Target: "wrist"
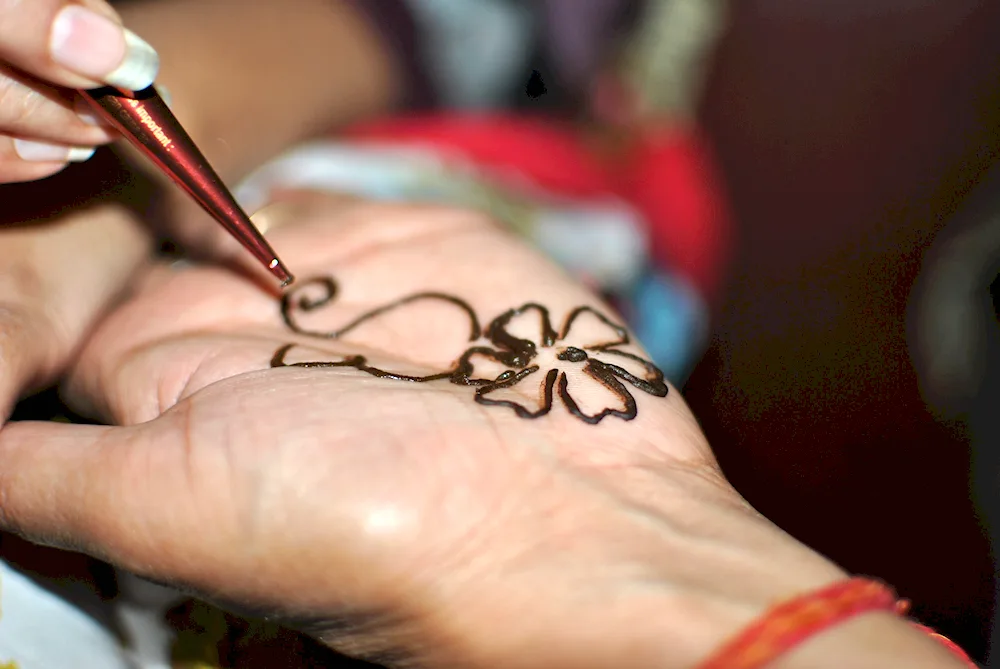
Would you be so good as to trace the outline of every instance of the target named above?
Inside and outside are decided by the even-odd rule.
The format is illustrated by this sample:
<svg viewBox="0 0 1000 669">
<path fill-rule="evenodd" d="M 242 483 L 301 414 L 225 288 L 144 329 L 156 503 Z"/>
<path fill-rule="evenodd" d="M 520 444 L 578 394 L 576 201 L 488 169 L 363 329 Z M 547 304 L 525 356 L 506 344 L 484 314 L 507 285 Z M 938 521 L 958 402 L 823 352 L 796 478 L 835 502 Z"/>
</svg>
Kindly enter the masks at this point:
<svg viewBox="0 0 1000 669">
<path fill-rule="evenodd" d="M 447 638 L 472 639 L 472 648 L 457 656 L 476 658 L 454 666 L 552 667 L 571 666 L 580 669 L 627 665 L 657 669 L 696 669 L 734 637 L 779 604 L 845 580 L 848 575 L 820 555 L 797 543 L 744 505 L 732 492 L 716 495 L 721 487 L 697 483 L 679 486 L 685 498 L 698 502 L 683 509 L 662 510 L 664 532 L 649 532 L 645 522 L 633 533 L 622 531 L 623 522 L 602 533 L 602 549 L 573 548 L 576 553 L 614 555 L 615 559 L 568 569 L 564 562 L 523 590 L 520 599 L 511 588 L 491 599 L 483 587 L 475 599 L 453 609 L 453 617 L 476 622 L 474 628 L 448 630 Z M 855 668 L 960 669 L 967 667 L 938 642 L 893 613 L 865 613 L 822 630 L 764 665 L 760 669 L 830 669 Z"/>
<path fill-rule="evenodd" d="M 540 663 L 513 664 L 506 660 L 503 666 L 572 666 L 578 668 L 620 666 L 626 657 L 630 667 L 657 669 L 701 669 L 704 662 L 730 639 L 767 612 L 766 606 L 753 611 L 742 602 L 711 599 L 693 593 L 688 596 L 673 595 L 636 600 L 624 607 L 620 598 L 615 600 L 617 607 L 603 612 L 577 610 L 573 616 L 551 619 L 545 647 L 552 654 Z M 966 669 L 971 665 L 957 657 L 942 644 L 901 616 L 886 610 L 862 614 L 810 635 L 800 644 L 763 663 L 753 663 L 751 654 L 733 657 L 731 662 L 717 665 L 728 669 L 948 669 Z M 594 631 L 581 639 L 575 635 L 581 629 Z M 734 664 L 746 658 L 747 664 Z"/>
<path fill-rule="evenodd" d="M 650 489 L 632 478 L 627 496 L 644 498 L 644 504 L 604 502 L 599 509 L 590 509 L 580 533 L 550 537 L 510 538 L 512 545 L 529 545 L 532 554 L 512 567 L 493 564 L 493 571 L 505 574 L 502 585 L 483 575 L 466 576 L 461 597 L 453 598 L 453 589 L 444 605 L 434 592 L 414 598 L 436 611 L 423 636 L 431 649 L 440 649 L 441 655 L 428 658 L 428 666 L 535 668 L 563 666 L 584 669 L 617 666 L 658 669 L 692 669 L 774 603 L 833 583 L 847 576 L 842 570 L 789 538 L 746 506 L 716 475 L 682 475 L 654 496 L 644 495 Z M 651 509 L 650 499 L 668 500 Z M 509 556 L 510 546 L 500 551 Z"/>
<path fill-rule="evenodd" d="M 967 665 L 957 658 L 940 643 L 912 625 L 906 619 L 888 612 L 878 612 L 859 616 L 818 634 L 768 665 L 766 669 L 840 669 L 844 667 L 892 669 L 966 669 Z"/>
</svg>

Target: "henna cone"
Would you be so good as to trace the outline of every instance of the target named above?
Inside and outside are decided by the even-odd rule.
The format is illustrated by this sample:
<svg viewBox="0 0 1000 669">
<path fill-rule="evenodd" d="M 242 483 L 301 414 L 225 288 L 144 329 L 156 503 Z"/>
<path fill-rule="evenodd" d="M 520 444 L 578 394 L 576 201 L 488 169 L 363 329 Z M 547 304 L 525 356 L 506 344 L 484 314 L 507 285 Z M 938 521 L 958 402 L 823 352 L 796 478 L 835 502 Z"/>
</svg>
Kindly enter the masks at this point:
<svg viewBox="0 0 1000 669">
<path fill-rule="evenodd" d="M 98 113 L 116 128 L 221 224 L 280 281 L 283 287 L 289 285 L 294 279 L 236 201 L 231 193 L 154 88 L 150 87 L 129 96 L 113 88 L 105 88 L 81 91 Z"/>
</svg>

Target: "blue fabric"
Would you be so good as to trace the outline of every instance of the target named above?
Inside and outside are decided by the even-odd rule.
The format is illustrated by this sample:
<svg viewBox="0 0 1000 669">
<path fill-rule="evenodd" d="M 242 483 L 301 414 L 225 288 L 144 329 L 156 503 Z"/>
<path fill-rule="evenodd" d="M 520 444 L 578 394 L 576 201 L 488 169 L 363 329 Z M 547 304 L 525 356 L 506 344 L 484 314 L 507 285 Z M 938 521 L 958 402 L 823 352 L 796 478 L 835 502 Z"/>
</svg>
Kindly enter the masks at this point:
<svg viewBox="0 0 1000 669">
<path fill-rule="evenodd" d="M 676 385 L 683 384 L 703 351 L 707 329 L 706 307 L 700 296 L 682 282 L 666 273 L 651 272 L 644 275 L 627 295 L 622 297 L 624 314 L 637 339 L 645 346 L 655 364 L 663 370 L 666 377 Z"/>
</svg>

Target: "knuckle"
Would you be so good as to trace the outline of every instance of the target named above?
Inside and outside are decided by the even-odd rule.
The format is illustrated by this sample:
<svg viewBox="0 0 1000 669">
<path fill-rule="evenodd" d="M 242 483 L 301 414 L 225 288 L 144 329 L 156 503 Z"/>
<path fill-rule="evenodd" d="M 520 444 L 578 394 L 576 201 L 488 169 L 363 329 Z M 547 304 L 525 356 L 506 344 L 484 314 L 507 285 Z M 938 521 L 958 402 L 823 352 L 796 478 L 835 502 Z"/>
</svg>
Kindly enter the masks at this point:
<svg viewBox="0 0 1000 669">
<path fill-rule="evenodd" d="M 20 83 L 11 77 L 0 71 L 0 119 L 7 109 L 11 104 L 11 100 L 16 96 Z"/>
<path fill-rule="evenodd" d="M 43 109 L 44 105 L 50 102 L 44 95 L 12 77 L 0 74 L 0 126 L 8 131 L 22 132 L 33 125 L 33 121 Z"/>
</svg>

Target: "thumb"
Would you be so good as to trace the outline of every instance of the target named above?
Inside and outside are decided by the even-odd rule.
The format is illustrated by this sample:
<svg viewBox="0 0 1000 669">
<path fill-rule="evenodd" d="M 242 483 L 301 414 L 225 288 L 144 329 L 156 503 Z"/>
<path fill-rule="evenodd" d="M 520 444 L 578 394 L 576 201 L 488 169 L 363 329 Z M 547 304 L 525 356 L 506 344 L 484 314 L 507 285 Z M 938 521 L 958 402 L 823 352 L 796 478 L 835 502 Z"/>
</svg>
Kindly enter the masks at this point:
<svg viewBox="0 0 1000 669">
<path fill-rule="evenodd" d="M 32 0 L 28 2 L 0 2 L 0 59 L 30 74 L 58 85 L 74 88 L 92 88 L 108 85 L 128 90 L 140 90 L 152 85 L 158 72 L 159 62 L 157 53 L 150 45 L 123 26 L 114 10 L 104 0 L 84 0 L 78 3 L 67 0 Z"/>
<path fill-rule="evenodd" d="M 0 530 L 12 532 L 33 542 L 88 554 L 134 573 L 203 593 L 217 583 L 231 582 L 230 565 L 224 556 L 232 552 L 231 535 L 225 531 L 231 509 L 225 502 L 226 490 L 188 461 L 183 437 L 174 429 L 163 429 L 164 416 L 146 424 L 124 427 L 61 424 L 54 422 L 10 422 L 0 430 Z M 210 485 L 222 496 L 212 504 L 190 491 Z M 189 420 L 182 411 L 169 418 L 175 428 Z"/>
<path fill-rule="evenodd" d="M 128 490 L 122 487 L 122 457 L 127 448 L 131 429 L 96 426 L 33 422 L 10 422 L 0 430 L 0 530 L 12 532 L 35 542 L 97 555 L 104 557 L 121 549 L 115 546 L 113 522 L 120 507 L 131 503 Z"/>
</svg>

